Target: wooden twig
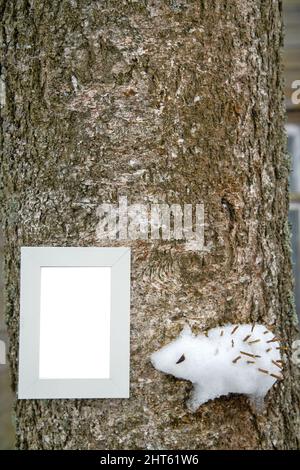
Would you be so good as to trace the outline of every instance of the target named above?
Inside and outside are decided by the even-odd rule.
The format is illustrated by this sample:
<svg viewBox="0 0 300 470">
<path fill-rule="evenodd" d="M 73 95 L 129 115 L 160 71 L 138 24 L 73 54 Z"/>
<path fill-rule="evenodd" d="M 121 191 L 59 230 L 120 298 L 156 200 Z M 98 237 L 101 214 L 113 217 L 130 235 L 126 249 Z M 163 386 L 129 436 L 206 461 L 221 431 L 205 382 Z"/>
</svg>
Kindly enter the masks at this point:
<svg viewBox="0 0 300 470">
<path fill-rule="evenodd" d="M 268 371 L 264 369 L 258 368 L 258 372 L 259 371 L 263 373 L 268 375 L 270 373 Z"/>
<path fill-rule="evenodd" d="M 237 356 L 234 360 L 231 361 L 234 363 L 236 363 L 240 358 L 241 360 L 241 356 Z"/>
<path fill-rule="evenodd" d="M 271 373 L 270 376 L 271 376 L 280 380 L 283 380 L 283 377 L 276 374 Z"/>
<path fill-rule="evenodd" d="M 238 326 L 237 324 L 231 332 L 231 335 L 235 333 L 235 331 L 239 328 L 239 324 Z"/>
<path fill-rule="evenodd" d="M 279 365 L 276 361 L 272 360 L 272 363 L 278 367 L 280 370 L 282 368 L 281 365 Z"/>
<path fill-rule="evenodd" d="M 250 353 L 244 352 L 245 351 L 240 351 L 241 354 L 254 358 L 256 357 L 256 356 Z"/>
<path fill-rule="evenodd" d="M 267 341 L 267 343 L 275 342 L 279 342 L 280 340 L 277 338 L 276 337 L 272 338 L 272 339 Z"/>
</svg>

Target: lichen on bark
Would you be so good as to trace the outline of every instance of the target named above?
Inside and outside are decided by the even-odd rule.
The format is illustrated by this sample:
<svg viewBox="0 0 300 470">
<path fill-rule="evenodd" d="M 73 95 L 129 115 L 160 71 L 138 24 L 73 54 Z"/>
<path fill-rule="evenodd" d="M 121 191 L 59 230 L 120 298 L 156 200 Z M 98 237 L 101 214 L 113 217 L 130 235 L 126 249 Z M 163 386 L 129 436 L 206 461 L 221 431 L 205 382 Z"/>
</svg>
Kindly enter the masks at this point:
<svg viewBox="0 0 300 470">
<path fill-rule="evenodd" d="M 19 302 L 19 261 L 21 245 L 102 246 L 96 236 L 96 208 L 103 202 L 117 203 L 119 195 L 126 195 L 129 202 L 205 203 L 206 236 L 213 249 L 205 253 L 185 251 L 180 242 L 129 241 L 132 251 L 131 365 L 131 396 L 129 400 L 50 400 L 16 401 L 18 448 L 69 449 L 231 449 L 299 448 L 299 372 L 287 356 L 284 381 L 270 392 L 266 412 L 260 416 L 253 414 L 246 399 L 238 396 L 221 398 L 205 405 L 193 416 L 186 410 L 184 402 L 189 390 L 189 384 L 159 375 L 149 364 L 150 353 L 175 336 L 186 319 L 198 330 L 226 323 L 259 321 L 270 326 L 290 345 L 297 335 L 293 309 L 287 220 L 288 200 L 288 158 L 285 151 L 284 120 L 280 52 L 282 33 L 280 2 L 251 0 L 173 1 L 99 1 L 63 0 L 43 1 L 14 0 L 1 2 L 3 54 L 3 70 L 6 98 L 3 110 L 2 207 L 5 237 L 6 319 L 10 337 L 10 360 L 14 390 L 17 382 Z"/>
</svg>

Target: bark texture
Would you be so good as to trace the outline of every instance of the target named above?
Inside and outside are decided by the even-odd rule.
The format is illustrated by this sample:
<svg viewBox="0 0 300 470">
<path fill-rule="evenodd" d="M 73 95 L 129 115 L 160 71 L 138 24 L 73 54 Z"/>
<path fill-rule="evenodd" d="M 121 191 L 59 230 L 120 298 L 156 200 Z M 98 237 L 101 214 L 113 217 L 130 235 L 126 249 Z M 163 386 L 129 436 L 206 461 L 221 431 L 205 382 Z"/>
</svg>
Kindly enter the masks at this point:
<svg viewBox="0 0 300 470">
<path fill-rule="evenodd" d="M 132 246 L 131 397 L 127 400 L 55 400 L 15 401 L 18 448 L 69 449 L 293 449 L 299 447 L 299 372 L 290 360 L 290 347 L 297 334 L 291 287 L 289 235 L 287 221 L 288 199 L 288 158 L 285 151 L 284 118 L 280 56 L 282 33 L 280 2 L 268 0 L 126 1 L 55 0 L 51 1 L 12 0 L 2 2 L 3 71 L 3 153 L 2 170 L 6 284 L 6 317 L 10 338 L 10 358 L 13 387 L 16 387 L 18 362 L 19 272 L 20 245 L 104 246 L 96 237 L 97 207 L 102 202 L 117 202 L 120 195 L 127 195 L 129 203 L 153 202 L 205 204 L 207 253 L 186 251 L 182 242 L 134 241 L 125 244 Z M 190 389 L 189 383 L 158 374 L 149 363 L 149 354 L 174 337 L 187 319 L 197 331 L 230 322 L 262 322 L 272 327 L 288 346 L 283 382 L 273 387 L 268 396 L 266 412 L 259 417 L 252 411 L 246 398 L 239 396 L 224 397 L 204 405 L 192 416 L 184 404 Z"/>
</svg>

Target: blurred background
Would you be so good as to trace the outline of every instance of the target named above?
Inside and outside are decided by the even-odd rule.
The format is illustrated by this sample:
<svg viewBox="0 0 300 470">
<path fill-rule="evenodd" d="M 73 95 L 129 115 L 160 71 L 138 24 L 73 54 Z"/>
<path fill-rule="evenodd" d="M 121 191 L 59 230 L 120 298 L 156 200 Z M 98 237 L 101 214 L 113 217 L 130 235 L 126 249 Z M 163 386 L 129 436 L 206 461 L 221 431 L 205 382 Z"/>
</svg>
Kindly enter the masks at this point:
<svg viewBox="0 0 300 470">
<path fill-rule="evenodd" d="M 285 28 L 285 44 L 283 53 L 283 57 L 285 80 L 285 97 L 287 113 L 287 119 L 288 151 L 291 157 L 290 196 L 290 211 L 289 215 L 291 231 L 292 245 L 292 257 L 295 285 L 294 289 L 295 295 L 295 304 L 299 320 L 300 318 L 300 103 L 298 104 L 292 99 L 292 95 L 296 88 L 300 90 L 300 0 L 283 0 L 283 5 Z M 11 393 L 10 386 L 9 370 L 7 365 L 2 365 L 0 360 L 0 450 L 7 449 L 13 449 L 15 442 L 14 422 L 12 410 L 14 398 Z M 3 290 L 3 237 L 0 231 L 0 341 L 4 342 L 7 348 L 9 347 L 5 327 L 3 307 L 4 305 Z M 300 102 L 300 91 L 298 97 Z M 0 358 L 1 360 L 1 347 L 0 349 Z"/>
<path fill-rule="evenodd" d="M 15 435 L 13 421 L 13 415 L 12 411 L 13 405 L 13 398 L 10 386 L 10 380 L 8 367 L 7 363 L 3 366 L 3 355 L 0 353 L 0 450 L 9 449 L 14 449 Z M 2 341 L 6 347 L 6 353 L 8 346 L 8 339 L 6 333 L 4 317 L 4 307 L 3 284 L 3 237 L 0 229 L 0 341 Z"/>
<path fill-rule="evenodd" d="M 292 244 L 292 256 L 295 287 L 295 301 L 298 317 L 300 320 L 300 104 L 293 103 L 292 96 L 296 86 L 300 90 L 300 0 L 283 0 L 285 28 L 285 44 L 283 53 L 285 82 L 285 94 L 287 114 L 287 119 L 288 151 L 291 156 L 290 195 L 290 211 L 289 216 L 291 228 Z M 300 92 L 298 95 L 300 102 Z"/>
</svg>

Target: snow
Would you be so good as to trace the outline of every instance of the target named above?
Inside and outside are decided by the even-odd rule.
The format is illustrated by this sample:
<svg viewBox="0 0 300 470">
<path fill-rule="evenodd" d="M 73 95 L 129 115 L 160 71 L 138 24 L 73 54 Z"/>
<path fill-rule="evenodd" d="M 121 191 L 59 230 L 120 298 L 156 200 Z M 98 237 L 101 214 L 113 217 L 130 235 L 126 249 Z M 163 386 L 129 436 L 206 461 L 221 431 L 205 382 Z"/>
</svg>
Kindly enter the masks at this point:
<svg viewBox="0 0 300 470">
<path fill-rule="evenodd" d="M 236 393 L 248 395 L 257 408 L 262 406 L 264 397 L 275 382 L 282 379 L 280 347 L 279 341 L 264 325 L 256 324 L 244 324 L 236 325 L 228 324 L 221 327 L 214 328 L 200 335 L 194 335 L 189 326 L 185 326 L 178 338 L 151 355 L 151 362 L 157 370 L 192 382 L 194 387 L 192 394 L 187 404 L 190 411 L 196 411 L 198 407 L 208 401 L 230 393 Z"/>
</svg>

